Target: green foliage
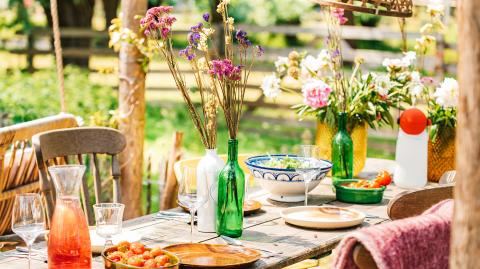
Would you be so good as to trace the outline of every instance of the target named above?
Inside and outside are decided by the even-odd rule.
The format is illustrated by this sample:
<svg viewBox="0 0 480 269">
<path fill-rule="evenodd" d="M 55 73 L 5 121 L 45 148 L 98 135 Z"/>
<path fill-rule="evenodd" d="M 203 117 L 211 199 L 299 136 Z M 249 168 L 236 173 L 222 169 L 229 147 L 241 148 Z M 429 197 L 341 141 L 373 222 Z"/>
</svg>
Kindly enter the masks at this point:
<svg viewBox="0 0 480 269">
<path fill-rule="evenodd" d="M 449 108 L 443 107 L 436 103 L 433 99 L 429 101 L 428 117 L 431 121 L 432 125 L 429 132 L 430 138 L 434 141 L 437 137 L 440 131 L 455 130 L 457 122 L 457 107 Z"/>
<path fill-rule="evenodd" d="M 1 120 L 0 125 L 8 125 L 35 119 L 46 116 L 57 114 L 60 112 L 60 104 L 56 73 L 54 70 L 46 70 L 38 71 L 32 74 L 17 71 L 0 71 L 0 110 Z M 65 70 L 65 88 L 68 112 L 81 117 L 87 122 L 94 113 L 107 114 L 117 106 L 114 90 L 110 87 L 97 84 L 90 81 L 88 76 L 88 72 L 79 68 L 68 66 Z"/>
</svg>

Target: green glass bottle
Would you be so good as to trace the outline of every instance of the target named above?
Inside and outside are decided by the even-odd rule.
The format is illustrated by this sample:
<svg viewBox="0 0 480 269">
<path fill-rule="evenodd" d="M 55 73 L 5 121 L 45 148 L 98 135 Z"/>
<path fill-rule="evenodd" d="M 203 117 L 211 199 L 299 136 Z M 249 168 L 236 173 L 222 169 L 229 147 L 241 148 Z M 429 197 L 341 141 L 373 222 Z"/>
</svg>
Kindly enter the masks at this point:
<svg viewBox="0 0 480 269">
<path fill-rule="evenodd" d="M 334 137 L 332 143 L 332 161 L 333 165 L 332 172 L 333 178 L 348 179 L 353 177 L 353 143 L 351 138 L 347 130 L 347 115 L 344 111 L 338 114 L 338 130 Z"/>
<path fill-rule="evenodd" d="M 242 235 L 243 225 L 243 207 L 245 183 L 245 175 L 238 163 L 238 140 L 234 139 L 230 139 L 228 142 L 228 159 L 226 165 L 219 174 L 218 187 L 218 200 L 216 215 L 216 231 L 218 235 L 223 235 L 231 237 L 239 237 Z"/>
</svg>

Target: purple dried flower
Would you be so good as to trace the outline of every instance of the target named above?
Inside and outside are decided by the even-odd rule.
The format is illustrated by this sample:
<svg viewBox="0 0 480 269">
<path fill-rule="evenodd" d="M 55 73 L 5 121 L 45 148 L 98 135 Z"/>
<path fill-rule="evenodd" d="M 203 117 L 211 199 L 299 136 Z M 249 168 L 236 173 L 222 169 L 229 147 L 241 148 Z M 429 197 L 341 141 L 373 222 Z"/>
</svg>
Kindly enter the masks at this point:
<svg viewBox="0 0 480 269">
<path fill-rule="evenodd" d="M 209 22 L 210 18 L 210 14 L 207 12 L 208 13 L 204 13 L 202 16 L 205 22 Z"/>
<path fill-rule="evenodd" d="M 256 55 L 259 57 L 263 56 L 265 52 L 265 50 L 262 46 L 258 45 L 256 47 Z"/>
<path fill-rule="evenodd" d="M 199 41 L 201 37 L 200 33 L 196 32 L 190 32 L 188 35 L 188 40 L 191 45 L 196 46 L 197 46 Z"/>
<path fill-rule="evenodd" d="M 201 23 L 198 23 L 198 24 L 191 27 L 191 31 L 194 32 L 198 32 L 196 33 L 200 32 L 203 27 L 203 23 L 199 22 Z"/>
<path fill-rule="evenodd" d="M 247 37 L 247 32 L 246 32 L 242 30 L 238 30 L 235 36 L 240 45 L 242 45 L 244 47 L 249 47 L 253 44 L 251 42 Z"/>
<path fill-rule="evenodd" d="M 192 61 L 196 56 L 196 55 L 193 50 L 193 47 L 189 45 L 186 48 L 179 51 L 179 55 L 185 57 L 188 61 Z"/>
</svg>

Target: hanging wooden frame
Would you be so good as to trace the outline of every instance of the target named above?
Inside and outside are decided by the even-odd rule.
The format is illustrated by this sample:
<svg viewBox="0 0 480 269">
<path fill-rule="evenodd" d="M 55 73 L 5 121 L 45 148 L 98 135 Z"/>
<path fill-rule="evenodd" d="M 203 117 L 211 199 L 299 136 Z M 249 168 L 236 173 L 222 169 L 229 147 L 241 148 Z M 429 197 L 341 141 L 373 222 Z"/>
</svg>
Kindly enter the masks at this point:
<svg viewBox="0 0 480 269">
<path fill-rule="evenodd" d="M 312 0 L 315 2 L 323 6 L 329 6 L 357 12 L 367 13 L 376 15 L 385 16 L 398 17 L 403 18 L 412 16 L 412 7 L 413 5 L 412 0 Z"/>
</svg>

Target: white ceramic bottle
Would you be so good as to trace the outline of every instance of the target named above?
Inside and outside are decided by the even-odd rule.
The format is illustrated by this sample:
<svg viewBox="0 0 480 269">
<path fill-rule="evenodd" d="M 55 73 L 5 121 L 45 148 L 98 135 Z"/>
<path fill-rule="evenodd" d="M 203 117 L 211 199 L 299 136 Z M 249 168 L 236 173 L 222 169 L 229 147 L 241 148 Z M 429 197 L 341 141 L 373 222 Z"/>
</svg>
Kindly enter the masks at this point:
<svg viewBox="0 0 480 269">
<path fill-rule="evenodd" d="M 428 147 L 428 134 L 426 128 L 428 124 L 428 121 L 424 113 L 414 107 L 403 112 L 400 118 L 400 127 L 396 147 L 396 168 L 394 174 L 394 183 L 398 186 L 404 188 L 417 188 L 425 186 L 427 183 Z"/>
<path fill-rule="evenodd" d="M 216 190 L 216 185 L 218 181 L 218 175 L 225 165 L 225 163 L 218 155 L 215 149 L 206 149 L 206 153 L 202 159 L 199 162 L 196 169 L 197 173 L 197 189 L 200 195 L 207 197 L 207 202 L 197 210 L 197 220 L 198 230 L 201 232 L 215 232 L 216 218 L 216 203 L 214 198 L 213 200 L 214 195 L 210 194 L 210 190 Z"/>
</svg>

